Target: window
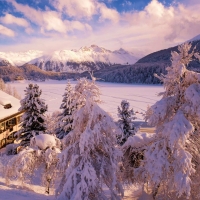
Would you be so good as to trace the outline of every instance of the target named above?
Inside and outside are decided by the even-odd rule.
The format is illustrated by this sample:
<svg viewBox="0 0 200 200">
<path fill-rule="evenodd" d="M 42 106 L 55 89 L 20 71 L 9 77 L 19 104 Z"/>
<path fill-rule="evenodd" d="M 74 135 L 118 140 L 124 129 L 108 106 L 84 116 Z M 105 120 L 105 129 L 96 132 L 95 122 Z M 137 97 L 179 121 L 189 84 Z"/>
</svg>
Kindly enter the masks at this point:
<svg viewBox="0 0 200 200">
<path fill-rule="evenodd" d="M 10 134 L 7 138 L 9 140 L 13 140 L 14 138 L 14 133 Z"/>
<path fill-rule="evenodd" d="M 1 122 L 3 123 L 0 123 L 0 133 L 4 132 L 5 130 L 5 122 Z"/>
<path fill-rule="evenodd" d="M 16 125 L 16 118 L 12 118 L 12 119 L 8 121 L 8 125 L 12 126 Z"/>
<path fill-rule="evenodd" d="M 9 120 L 6 122 L 6 130 L 9 129 L 10 129 L 11 132 L 12 127 L 16 125 L 16 118 L 13 118 Z"/>
<path fill-rule="evenodd" d="M 1 147 L 4 147 L 6 144 L 6 139 L 2 139 L 4 140 L 1 140 Z"/>
<path fill-rule="evenodd" d="M 17 124 L 20 124 L 21 121 L 21 117 L 23 116 L 18 116 L 17 119 Z"/>
</svg>

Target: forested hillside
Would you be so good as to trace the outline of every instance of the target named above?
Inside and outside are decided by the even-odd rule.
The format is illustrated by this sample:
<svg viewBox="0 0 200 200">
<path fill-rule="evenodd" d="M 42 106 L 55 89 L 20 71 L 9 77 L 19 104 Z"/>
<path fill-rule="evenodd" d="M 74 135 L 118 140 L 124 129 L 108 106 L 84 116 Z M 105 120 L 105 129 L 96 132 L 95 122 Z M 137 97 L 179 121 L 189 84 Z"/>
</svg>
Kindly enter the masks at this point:
<svg viewBox="0 0 200 200">
<path fill-rule="evenodd" d="M 106 70 L 96 71 L 94 75 L 102 80 L 109 82 L 128 83 L 137 83 L 152 84 L 156 84 L 160 83 L 160 80 L 154 76 L 155 73 L 159 75 L 162 73 L 162 74 L 166 74 L 166 67 L 167 67 L 171 65 L 171 52 L 174 51 L 178 51 L 178 46 L 174 47 L 155 52 L 148 55 L 142 58 L 136 63 L 133 65 L 116 67 L 109 70 Z M 197 58 L 193 57 L 191 62 L 188 64 L 187 69 L 197 72 L 199 72 L 200 70 L 200 66 L 199 62 Z M 192 42 L 192 46 L 191 51 L 194 50 L 194 52 L 199 52 L 200 54 L 200 40 Z"/>
<path fill-rule="evenodd" d="M 36 80 L 41 81 L 47 79 L 55 79 L 57 80 L 66 79 L 66 74 L 62 74 L 57 72 L 49 72 L 42 70 L 36 66 L 34 65 L 27 64 L 20 67 L 16 67 L 11 65 L 5 66 L 0 66 L 0 78 L 1 78 L 6 82 L 15 80 L 16 78 L 20 76 L 23 79 Z"/>
</svg>

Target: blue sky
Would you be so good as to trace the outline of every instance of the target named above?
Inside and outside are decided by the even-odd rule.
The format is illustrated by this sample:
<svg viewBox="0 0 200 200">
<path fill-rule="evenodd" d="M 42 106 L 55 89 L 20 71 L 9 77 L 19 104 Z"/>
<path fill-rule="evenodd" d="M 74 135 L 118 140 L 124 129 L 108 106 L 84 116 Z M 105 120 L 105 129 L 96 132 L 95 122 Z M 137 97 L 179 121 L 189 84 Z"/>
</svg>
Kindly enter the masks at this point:
<svg viewBox="0 0 200 200">
<path fill-rule="evenodd" d="M 102 0 L 98 2 L 102 2 L 105 3 L 108 7 L 117 9 L 120 12 L 131 10 L 133 9 L 138 10 L 143 10 L 147 4 L 148 5 L 151 1 L 152 0 L 126 0 L 128 1 L 120 0 L 110 0 L 112 1 L 106 0 Z M 36 9 L 40 9 L 45 10 L 46 7 L 48 7 L 55 10 L 53 5 L 52 7 L 52 5 L 51 1 L 47 0 L 19 0 L 15 1 L 17 2 L 24 5 L 28 5 Z M 9 10 L 13 12 L 14 8 L 11 3 L 5 0 L 1 0 L 0 3 L 0 12 L 2 16 L 3 14 L 3 13 L 8 11 Z M 172 0 L 160 0 L 159 2 L 169 6 L 169 5 L 173 4 L 174 1 Z"/>
<path fill-rule="evenodd" d="M 35 49 L 47 51 L 51 51 L 61 49 L 79 48 L 82 46 L 88 46 L 92 44 L 96 44 L 112 50 L 122 48 L 136 52 L 150 52 L 178 44 L 200 34 L 200 1 L 198 0 L 105 0 L 49 0 L 0 0 L 0 51 L 25 51 L 31 49 Z"/>
</svg>

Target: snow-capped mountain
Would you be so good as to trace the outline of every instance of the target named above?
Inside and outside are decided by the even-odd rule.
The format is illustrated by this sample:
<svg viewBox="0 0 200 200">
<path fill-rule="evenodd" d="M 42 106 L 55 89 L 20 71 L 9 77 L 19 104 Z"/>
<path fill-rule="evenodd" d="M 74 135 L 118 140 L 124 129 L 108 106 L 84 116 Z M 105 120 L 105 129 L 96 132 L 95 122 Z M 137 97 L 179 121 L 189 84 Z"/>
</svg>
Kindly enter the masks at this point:
<svg viewBox="0 0 200 200">
<path fill-rule="evenodd" d="M 28 50 L 30 51 L 22 52 L 0 52 L 0 62 L 5 61 L 3 62 L 7 61 L 10 65 L 16 66 L 20 66 L 31 61 L 32 60 L 43 55 L 43 52 L 42 51 L 32 50 Z"/>
<path fill-rule="evenodd" d="M 89 47 L 83 47 L 78 50 L 69 50 L 55 51 L 51 54 L 47 55 L 44 55 L 31 61 L 30 64 L 33 64 L 44 70 L 50 71 L 67 72 L 71 72 L 80 73 L 89 70 L 98 70 L 104 68 L 105 68 L 114 64 L 134 64 L 138 59 L 135 57 L 130 53 L 122 49 L 113 52 L 104 48 L 100 47 L 96 45 L 92 45 Z"/>
<path fill-rule="evenodd" d="M 8 62 L 12 65 L 18 66 L 22 65 L 26 63 L 33 64 L 44 70 L 48 71 L 67 72 L 71 72 L 80 73 L 89 70 L 97 70 L 105 68 L 115 64 L 122 64 L 120 65 L 129 64 L 133 64 L 139 59 L 131 53 L 122 49 L 117 50 L 115 51 L 111 51 L 96 45 L 92 45 L 89 47 L 82 47 L 78 50 L 67 50 L 55 51 L 50 54 L 46 54 L 45 52 L 39 51 L 31 51 L 16 53 L 10 52 L 8 53 L 0 52 L 0 61 L 3 60 Z"/>
</svg>

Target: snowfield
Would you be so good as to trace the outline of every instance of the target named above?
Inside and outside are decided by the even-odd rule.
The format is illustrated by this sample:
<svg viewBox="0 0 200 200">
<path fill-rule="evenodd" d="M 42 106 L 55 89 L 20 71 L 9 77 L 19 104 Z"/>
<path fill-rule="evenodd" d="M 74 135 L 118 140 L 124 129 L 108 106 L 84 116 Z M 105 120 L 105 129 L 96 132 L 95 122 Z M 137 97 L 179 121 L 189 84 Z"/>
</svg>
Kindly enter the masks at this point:
<svg viewBox="0 0 200 200">
<path fill-rule="evenodd" d="M 117 108 L 120 104 L 122 100 L 126 100 L 130 102 L 130 107 L 132 107 L 136 113 L 138 120 L 143 120 L 142 114 L 146 111 L 148 105 L 152 105 L 161 98 L 157 95 L 165 89 L 160 85 L 153 85 L 125 84 L 115 83 L 97 82 L 101 92 L 101 99 L 102 101 L 101 106 L 104 110 L 108 112 L 117 120 Z M 59 110 L 62 100 L 67 81 L 65 80 L 61 81 L 53 80 L 48 80 L 44 82 L 24 81 L 17 81 L 9 83 L 12 86 L 16 88 L 18 92 L 23 99 L 25 89 L 29 83 L 35 83 L 39 85 L 40 89 L 42 89 L 42 93 L 41 97 L 45 100 L 48 107 L 48 112 L 51 113 L 57 110 Z M 72 86 L 75 86 L 76 81 L 71 81 Z"/>
</svg>

